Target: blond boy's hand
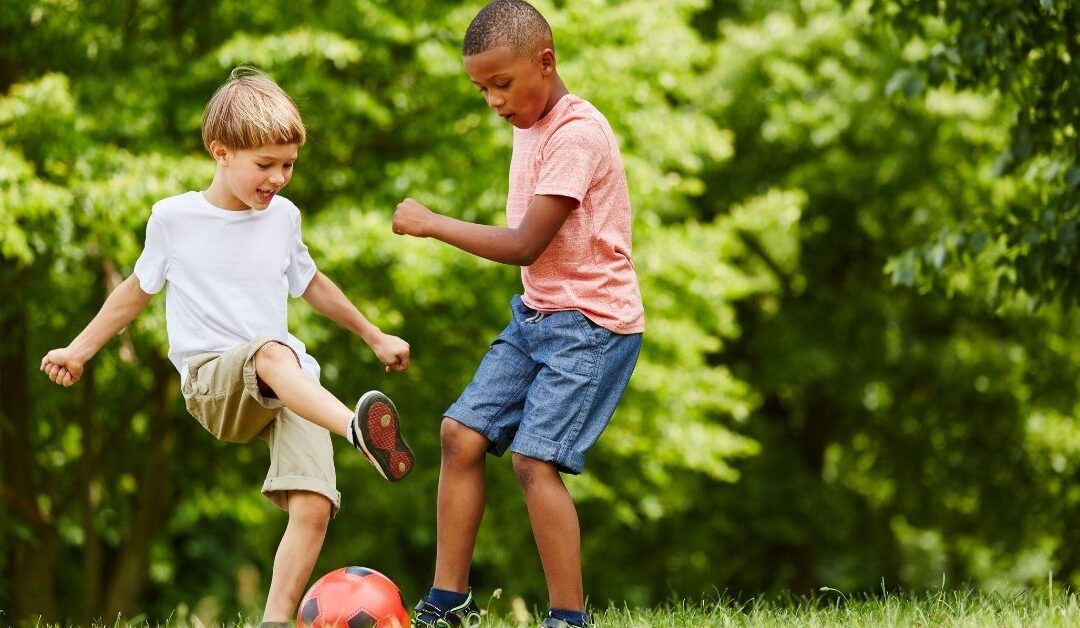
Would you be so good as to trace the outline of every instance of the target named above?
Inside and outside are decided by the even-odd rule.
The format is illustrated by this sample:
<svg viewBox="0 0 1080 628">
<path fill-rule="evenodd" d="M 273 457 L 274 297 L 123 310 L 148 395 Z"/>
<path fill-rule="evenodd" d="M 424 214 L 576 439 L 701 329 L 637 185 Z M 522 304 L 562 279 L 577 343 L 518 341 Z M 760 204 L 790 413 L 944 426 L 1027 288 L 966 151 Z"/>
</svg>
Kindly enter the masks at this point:
<svg viewBox="0 0 1080 628">
<path fill-rule="evenodd" d="M 406 370 L 409 365 L 410 345 L 399 337 L 383 333 L 378 340 L 371 347 L 377 357 L 385 366 L 386 372 L 398 372 Z"/>
<path fill-rule="evenodd" d="M 411 198 L 407 198 L 397 205 L 393 218 L 392 228 L 394 233 L 400 235 L 410 235 L 420 237 L 428 237 L 427 224 L 434 212 Z"/>
<path fill-rule="evenodd" d="M 67 348 L 50 350 L 41 360 L 40 370 L 48 375 L 49 379 L 60 386 L 69 387 L 78 382 L 82 375 L 84 368 L 84 360 L 78 358 L 72 350 Z"/>
</svg>

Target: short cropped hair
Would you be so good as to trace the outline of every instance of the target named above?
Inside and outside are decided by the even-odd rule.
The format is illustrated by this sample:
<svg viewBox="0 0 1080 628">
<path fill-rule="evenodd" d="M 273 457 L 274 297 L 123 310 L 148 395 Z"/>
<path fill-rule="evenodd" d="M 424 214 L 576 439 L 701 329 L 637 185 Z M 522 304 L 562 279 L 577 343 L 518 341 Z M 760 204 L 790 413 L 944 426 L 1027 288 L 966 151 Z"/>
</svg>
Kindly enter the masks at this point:
<svg viewBox="0 0 1080 628">
<path fill-rule="evenodd" d="M 489 3 L 474 17 L 467 30 L 462 45 L 463 57 L 482 53 L 501 45 L 509 46 L 516 54 L 527 54 L 533 52 L 541 45 L 547 44 L 554 50 L 553 34 L 549 24 L 540 12 L 524 0 L 494 0 Z"/>
<path fill-rule="evenodd" d="M 205 107 L 202 122 L 202 139 L 208 152 L 212 141 L 216 140 L 233 149 L 246 150 L 268 145 L 289 144 L 302 145 L 306 139 L 306 131 L 297 107 L 291 97 L 266 74 L 250 67 L 242 66 L 232 70 L 228 80 L 220 86 Z"/>
</svg>

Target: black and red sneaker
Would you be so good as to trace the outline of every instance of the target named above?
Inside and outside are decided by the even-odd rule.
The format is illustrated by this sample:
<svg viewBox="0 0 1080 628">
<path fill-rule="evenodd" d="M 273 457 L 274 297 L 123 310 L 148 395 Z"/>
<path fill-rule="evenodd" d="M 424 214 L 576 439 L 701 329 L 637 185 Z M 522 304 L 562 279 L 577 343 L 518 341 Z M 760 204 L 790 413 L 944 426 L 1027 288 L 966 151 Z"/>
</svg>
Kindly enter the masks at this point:
<svg viewBox="0 0 1080 628">
<path fill-rule="evenodd" d="M 399 481 L 408 475 L 414 467 L 415 458 L 413 452 L 401 435 L 399 416 L 395 406 L 388 396 L 378 391 L 368 391 L 358 401 L 351 426 L 354 441 L 365 456 L 383 477 L 393 482 Z"/>
</svg>

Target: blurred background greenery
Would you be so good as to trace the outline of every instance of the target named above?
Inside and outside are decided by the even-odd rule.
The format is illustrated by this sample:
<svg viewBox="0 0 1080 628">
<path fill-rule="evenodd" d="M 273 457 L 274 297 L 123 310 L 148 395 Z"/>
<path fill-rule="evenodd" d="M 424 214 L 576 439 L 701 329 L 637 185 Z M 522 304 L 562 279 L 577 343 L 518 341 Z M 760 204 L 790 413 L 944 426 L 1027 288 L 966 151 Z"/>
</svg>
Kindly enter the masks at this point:
<svg viewBox="0 0 1080 628">
<path fill-rule="evenodd" d="M 560 70 L 569 88 L 604 110 L 622 142 L 634 207 L 634 254 L 649 318 L 644 353 L 624 402 L 581 477 L 567 480 L 580 505 L 587 590 L 593 603 L 653 604 L 673 597 L 813 590 L 874 591 L 960 585 L 1005 592 L 1054 579 L 1080 587 L 1080 443 L 1077 333 L 1080 88 L 1080 8 L 1063 0 L 667 0 L 538 0 L 555 31 Z M 406 483 L 388 486 L 354 453 L 337 443 L 342 505 L 315 572 L 361 563 L 391 575 L 412 601 L 431 584 L 440 414 L 465 386 L 519 286 L 516 269 L 478 260 L 439 243 L 391 236 L 392 208 L 406 194 L 469 221 L 502 222 L 511 133 L 486 107 L 460 68 L 459 38 L 482 2 L 351 0 L 190 3 L 173 0 L 21 0 L 0 3 L 0 602 L 6 619 L 37 616 L 73 622 L 120 613 L 160 620 L 184 607 L 208 620 L 253 612 L 262 602 L 284 517 L 257 492 L 269 458 L 264 446 L 218 444 L 186 414 L 166 351 L 162 298 L 99 355 L 77 388 L 58 389 L 36 370 L 41 355 L 77 334 L 136 260 L 153 201 L 208 184 L 214 167 L 200 146 L 201 107 L 236 64 L 263 68 L 297 99 L 311 135 L 286 194 L 303 209 L 307 242 L 321 268 L 381 327 L 412 342 L 413 366 L 406 374 L 386 375 L 364 345 L 294 300 L 293 328 L 323 365 L 324 383 L 346 401 L 375 386 L 396 398 L 421 464 Z M 490 491 L 472 579 L 479 597 L 547 604 L 523 503 L 506 459 L 489 463 Z"/>
</svg>

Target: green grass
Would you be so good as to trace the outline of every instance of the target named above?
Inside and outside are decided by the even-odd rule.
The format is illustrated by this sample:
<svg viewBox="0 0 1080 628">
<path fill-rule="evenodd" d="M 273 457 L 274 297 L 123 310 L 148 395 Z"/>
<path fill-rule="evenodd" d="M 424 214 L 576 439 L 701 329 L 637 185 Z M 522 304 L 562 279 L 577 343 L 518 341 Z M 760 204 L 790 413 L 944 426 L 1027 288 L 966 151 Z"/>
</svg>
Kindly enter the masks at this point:
<svg viewBox="0 0 1080 628">
<path fill-rule="evenodd" d="M 1051 596 L 1034 593 L 998 595 L 965 591 L 926 596 L 889 595 L 877 597 L 849 597 L 837 592 L 829 592 L 814 598 L 758 599 L 743 603 L 728 600 L 694 605 L 686 604 L 657 609 L 608 609 L 594 615 L 600 625 L 615 627 L 762 627 L 785 626 L 838 627 L 923 626 L 1024 626 L 1080 626 L 1080 598 L 1075 594 Z M 519 623 L 491 623 L 492 628 Z"/>
<path fill-rule="evenodd" d="M 928 626 L 973 627 L 977 626 L 1054 627 L 1080 627 L 1080 598 L 1076 593 L 1051 595 L 1030 592 L 1011 595 L 1001 595 L 963 591 L 920 596 L 898 595 L 851 597 L 835 591 L 827 591 L 813 598 L 801 597 L 763 598 L 742 602 L 725 599 L 696 603 L 682 603 L 653 609 L 609 608 L 592 612 L 598 626 L 617 628 L 779 627 L 784 626 L 834 627 Z M 510 618 L 491 618 L 485 627 L 504 628 L 537 625 Z"/>
<path fill-rule="evenodd" d="M 785 627 L 792 626 L 827 627 L 939 626 L 957 627 L 998 626 L 1035 627 L 1080 627 L 1080 597 L 1074 593 L 1027 592 L 1007 595 L 974 592 L 970 590 L 924 595 L 847 596 L 836 590 L 825 590 L 815 597 L 767 597 L 738 602 L 726 597 L 697 603 L 683 602 L 650 609 L 613 607 L 592 610 L 597 626 L 608 628 Z M 538 620 L 520 607 L 506 616 L 487 616 L 484 628 L 507 628 L 536 627 Z"/>
<path fill-rule="evenodd" d="M 608 628 L 628 628 L 779 627 L 783 626 L 846 627 L 928 626 L 961 627 L 991 626 L 996 627 L 1065 627 L 1080 626 L 1080 596 L 1076 593 L 1057 591 L 1025 592 L 1007 595 L 966 591 L 955 591 L 921 595 L 848 596 L 828 588 L 815 597 L 764 597 L 741 602 L 726 598 L 670 604 L 654 608 L 609 607 L 592 610 L 597 626 Z M 506 628 L 535 627 L 539 621 L 518 601 L 511 604 L 512 609 L 504 614 L 488 613 L 483 628 Z M 179 608 L 175 616 L 159 625 L 143 618 L 95 625 L 100 628 L 185 627 L 208 626 Z M 258 621 L 235 615 L 221 618 L 209 625 L 257 627 Z M 30 622 L 22 625 L 44 628 L 51 625 Z"/>
</svg>

